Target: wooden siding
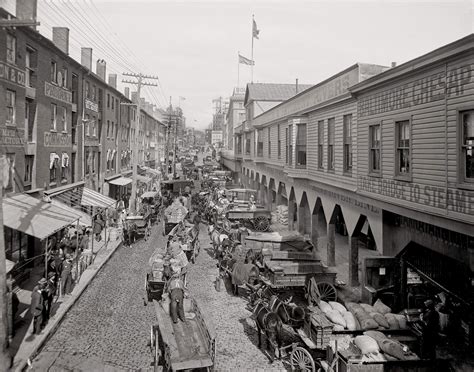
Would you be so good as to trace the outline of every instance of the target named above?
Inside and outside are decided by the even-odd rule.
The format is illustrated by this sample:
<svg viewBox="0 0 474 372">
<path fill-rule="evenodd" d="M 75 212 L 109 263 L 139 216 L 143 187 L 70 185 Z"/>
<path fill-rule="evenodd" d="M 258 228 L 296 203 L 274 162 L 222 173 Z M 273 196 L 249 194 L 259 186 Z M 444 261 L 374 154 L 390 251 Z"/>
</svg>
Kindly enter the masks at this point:
<svg viewBox="0 0 474 372">
<path fill-rule="evenodd" d="M 458 110 L 474 108 L 474 52 L 466 56 L 444 63 L 440 63 L 427 69 L 413 73 L 391 84 L 380 87 L 358 97 L 358 140 L 357 159 L 358 191 L 364 194 L 380 198 L 386 198 L 392 202 L 441 214 L 447 213 L 457 218 L 463 218 L 462 214 L 474 217 L 474 192 L 458 189 L 459 177 Z M 411 180 L 407 182 L 396 178 L 396 155 L 395 122 L 406 119 L 411 119 L 410 156 Z M 369 125 L 381 124 L 381 178 L 369 176 Z"/>
</svg>

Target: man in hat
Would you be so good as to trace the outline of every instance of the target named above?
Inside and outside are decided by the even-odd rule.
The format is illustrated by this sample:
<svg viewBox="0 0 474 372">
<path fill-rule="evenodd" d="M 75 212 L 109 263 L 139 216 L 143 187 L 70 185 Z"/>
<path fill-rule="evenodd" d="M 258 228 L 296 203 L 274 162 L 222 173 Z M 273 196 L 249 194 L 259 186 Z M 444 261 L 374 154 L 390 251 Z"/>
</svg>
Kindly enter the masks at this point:
<svg viewBox="0 0 474 372">
<path fill-rule="evenodd" d="M 30 311 L 33 317 L 33 334 L 39 334 L 41 331 L 43 320 L 43 314 L 44 300 L 42 292 L 47 282 L 46 278 L 41 278 L 38 283 L 33 289 L 31 296 L 31 300 Z"/>
<path fill-rule="evenodd" d="M 420 319 L 422 324 L 423 334 L 423 338 L 421 354 L 422 358 L 431 359 L 436 359 L 436 345 L 438 336 L 439 328 L 439 315 L 435 308 L 435 303 L 431 300 L 427 300 L 423 303 L 425 308 L 423 313 L 421 314 Z"/>
<path fill-rule="evenodd" d="M 170 314 L 173 322 L 176 323 L 178 322 L 178 317 L 182 322 L 186 322 L 185 318 L 184 309 L 184 283 L 180 276 L 180 272 L 174 272 L 168 284 L 168 291 L 170 294 L 170 299 L 171 303 L 170 308 Z"/>
<path fill-rule="evenodd" d="M 43 291 L 43 298 L 44 302 L 43 311 L 43 322 L 45 325 L 48 321 L 50 317 L 51 310 L 52 304 L 56 290 L 56 286 L 55 273 L 53 272 L 49 272 L 48 274 L 48 278 L 47 282 Z"/>
<path fill-rule="evenodd" d="M 61 289 L 62 291 L 61 296 L 67 295 L 69 294 L 71 290 L 72 280 L 72 272 L 73 268 L 72 257 L 71 255 L 67 254 L 63 266 L 61 274 Z"/>
</svg>

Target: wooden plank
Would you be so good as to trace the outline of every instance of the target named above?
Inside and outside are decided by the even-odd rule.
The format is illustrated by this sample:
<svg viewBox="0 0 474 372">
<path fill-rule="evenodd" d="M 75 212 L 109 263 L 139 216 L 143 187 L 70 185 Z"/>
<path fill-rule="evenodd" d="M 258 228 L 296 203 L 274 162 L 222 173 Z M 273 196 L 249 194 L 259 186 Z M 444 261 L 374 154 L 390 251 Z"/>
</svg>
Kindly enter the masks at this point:
<svg viewBox="0 0 474 372">
<path fill-rule="evenodd" d="M 309 261 L 320 262 L 320 260 L 314 256 L 315 255 L 311 252 L 304 252 L 282 251 L 276 251 L 276 250 L 271 252 L 271 259 L 274 260 L 298 260 Z"/>
<path fill-rule="evenodd" d="M 155 300 L 153 301 L 156 317 L 157 315 L 159 330 L 161 335 L 164 343 L 168 345 L 170 352 L 170 356 L 172 360 L 179 357 L 178 350 L 178 346 L 175 339 L 170 317 L 163 309 L 160 302 Z"/>
</svg>

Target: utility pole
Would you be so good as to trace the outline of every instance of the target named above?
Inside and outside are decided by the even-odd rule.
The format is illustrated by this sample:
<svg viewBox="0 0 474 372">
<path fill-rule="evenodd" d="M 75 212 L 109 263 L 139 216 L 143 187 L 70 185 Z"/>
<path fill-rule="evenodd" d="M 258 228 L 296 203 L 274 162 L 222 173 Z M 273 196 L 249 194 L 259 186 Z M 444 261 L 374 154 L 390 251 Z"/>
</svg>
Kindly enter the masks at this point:
<svg viewBox="0 0 474 372">
<path fill-rule="evenodd" d="M 165 156 L 165 163 L 166 171 L 165 175 L 166 179 L 168 179 L 169 159 L 169 144 L 171 131 L 172 121 L 172 97 L 170 96 L 169 117 L 168 126 L 167 126 L 165 150 L 166 151 Z"/>
<path fill-rule="evenodd" d="M 123 83 L 137 85 L 137 116 L 133 141 L 132 146 L 132 194 L 130 199 L 129 210 L 136 213 L 136 204 L 137 182 L 138 149 L 138 138 L 140 126 L 141 108 L 141 99 L 140 95 L 142 86 L 157 86 L 157 84 L 152 83 L 144 81 L 144 79 L 151 79 L 158 80 L 158 77 L 152 76 L 144 75 L 140 73 L 123 73 L 122 75 L 136 78 L 136 81 L 128 80 L 122 80 Z"/>
</svg>

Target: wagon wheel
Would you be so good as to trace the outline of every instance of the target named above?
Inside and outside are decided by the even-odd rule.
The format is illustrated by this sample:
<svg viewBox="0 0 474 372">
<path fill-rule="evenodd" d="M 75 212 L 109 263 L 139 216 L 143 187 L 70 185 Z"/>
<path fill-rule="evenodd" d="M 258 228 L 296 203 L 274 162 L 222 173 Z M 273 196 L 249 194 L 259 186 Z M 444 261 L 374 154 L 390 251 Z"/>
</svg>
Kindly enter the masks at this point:
<svg viewBox="0 0 474 372">
<path fill-rule="evenodd" d="M 154 330 L 154 342 L 155 340 L 154 347 L 154 371 L 159 371 L 159 366 L 160 352 L 159 333 L 157 326 Z"/>
<path fill-rule="evenodd" d="M 337 293 L 336 289 L 331 283 L 325 282 L 319 282 L 316 287 L 318 291 L 319 295 L 319 300 L 322 300 L 327 302 L 330 301 L 336 301 L 337 299 Z"/>
<path fill-rule="evenodd" d="M 292 371 L 302 371 L 315 372 L 316 370 L 315 363 L 310 353 L 305 349 L 301 347 L 297 347 L 292 350 L 290 358 L 291 367 Z"/>
<path fill-rule="evenodd" d="M 259 231 L 263 232 L 268 230 L 269 226 L 270 225 L 267 217 L 263 216 L 259 216 L 255 218 L 253 223 L 256 230 Z"/>
</svg>

